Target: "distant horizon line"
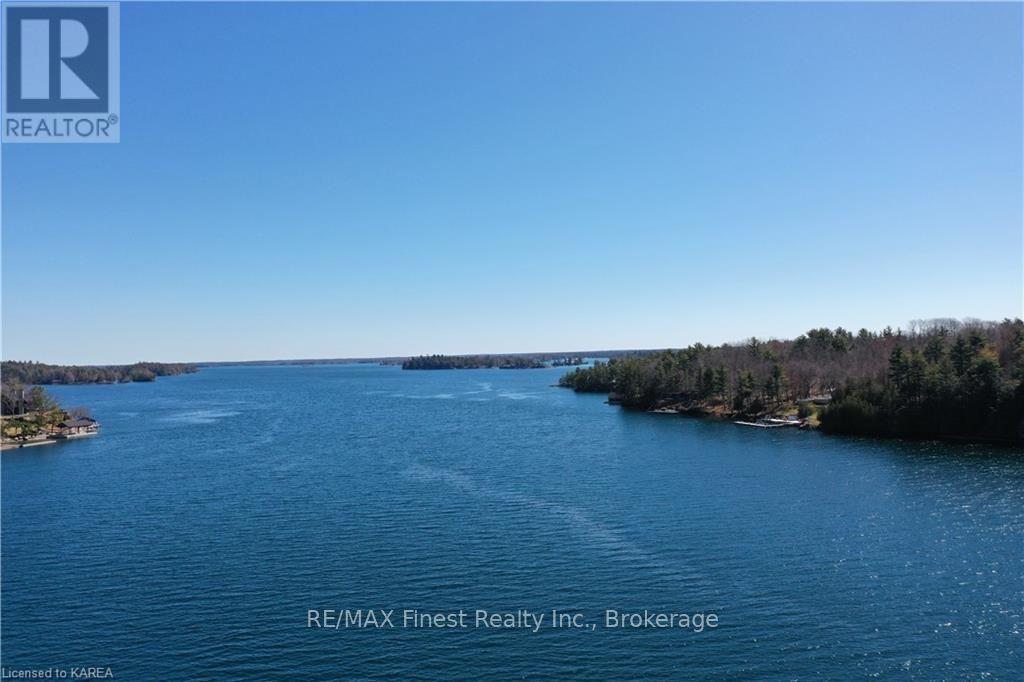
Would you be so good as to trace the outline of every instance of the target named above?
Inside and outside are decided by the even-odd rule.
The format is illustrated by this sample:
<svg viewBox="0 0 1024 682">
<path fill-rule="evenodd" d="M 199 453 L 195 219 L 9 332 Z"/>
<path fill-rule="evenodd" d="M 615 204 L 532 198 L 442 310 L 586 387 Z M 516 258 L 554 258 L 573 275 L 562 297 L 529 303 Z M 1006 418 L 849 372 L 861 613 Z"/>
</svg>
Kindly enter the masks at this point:
<svg viewBox="0 0 1024 682">
<path fill-rule="evenodd" d="M 174 361 L 141 360 L 127 363 L 59 363 L 3 358 L 1 362 L 34 362 L 45 365 L 77 367 L 121 367 L 144 363 L 192 365 L 198 367 L 250 365 L 314 364 L 318 363 L 339 364 L 344 362 L 361 363 L 406 360 L 410 358 L 435 355 L 469 357 L 502 356 L 513 357 L 517 356 L 586 357 L 603 357 L 609 354 L 643 353 L 674 349 L 681 349 L 688 346 L 656 346 L 655 347 L 588 350 L 451 353 L 447 352 L 398 355 L 291 358 L 236 360 Z M 916 333 L 918 328 L 945 324 L 960 329 L 974 325 L 1000 324 L 1005 321 L 1020 321 L 1021 316 L 1005 317 L 1000 320 L 985 319 L 966 316 L 961 318 L 951 317 L 939 317 L 910 320 L 905 327 L 888 325 L 880 330 L 871 330 L 875 333 L 882 333 L 887 328 L 896 333 Z M 752 335 L 739 340 L 704 344 L 711 346 L 733 346 L 743 344 L 754 338 L 767 342 L 776 341 L 791 341 L 806 333 L 806 331 L 789 338 L 769 337 L 762 338 Z M 866 327 L 861 327 L 855 332 L 851 329 L 845 330 L 855 334 Z M 822 325 L 808 330 L 823 328 L 828 325 Z M 694 341 L 689 346 L 704 342 Z M 839 324 L 835 329 L 846 328 Z"/>
<path fill-rule="evenodd" d="M 267 360 L 235 360 L 192 362 L 180 363 L 204 366 L 254 364 L 293 364 L 359 362 L 359 363 L 403 360 L 419 357 L 441 356 L 454 357 L 515 357 L 519 356 L 588 357 L 598 357 L 604 354 L 617 354 L 641 352 L 656 352 L 670 347 L 662 348 L 638 348 L 577 351 L 538 351 L 463 353 L 423 353 L 404 355 L 372 356 L 356 357 L 273 359 Z"/>
<path fill-rule="evenodd" d="M 617 354 L 641 352 L 654 352 L 674 347 L 639 348 L 578 351 L 495 352 L 475 353 L 423 353 L 402 355 L 301 358 L 288 358 L 241 360 L 172 361 L 154 360 L 140 360 L 124 363 L 72 363 L 3 358 L 2 362 L 14 362 L 33 363 L 54 366 L 102 368 L 109 367 L 125 367 L 140 364 L 181 365 L 192 365 L 198 367 L 262 364 L 305 364 L 322 363 L 339 364 L 344 362 L 361 363 L 404 360 L 416 357 L 427 357 L 435 355 L 455 357 L 487 357 L 544 356 L 567 357 L 571 356 L 584 357 L 600 357 L 604 354 Z"/>
</svg>

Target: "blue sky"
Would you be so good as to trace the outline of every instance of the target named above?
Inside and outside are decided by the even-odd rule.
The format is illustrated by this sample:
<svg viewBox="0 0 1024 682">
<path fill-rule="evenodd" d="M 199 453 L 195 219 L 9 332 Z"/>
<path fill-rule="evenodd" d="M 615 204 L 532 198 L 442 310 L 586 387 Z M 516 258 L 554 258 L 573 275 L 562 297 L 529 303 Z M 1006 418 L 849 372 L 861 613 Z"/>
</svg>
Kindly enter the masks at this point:
<svg viewBox="0 0 1024 682">
<path fill-rule="evenodd" d="M 3 145 L 3 357 L 72 364 L 662 347 L 796 334 L 819 325 L 879 328 L 919 318 L 1020 316 L 1022 304 L 1022 6 L 929 4 L 583 5 L 122 4 L 122 142 L 108 145 Z"/>
</svg>

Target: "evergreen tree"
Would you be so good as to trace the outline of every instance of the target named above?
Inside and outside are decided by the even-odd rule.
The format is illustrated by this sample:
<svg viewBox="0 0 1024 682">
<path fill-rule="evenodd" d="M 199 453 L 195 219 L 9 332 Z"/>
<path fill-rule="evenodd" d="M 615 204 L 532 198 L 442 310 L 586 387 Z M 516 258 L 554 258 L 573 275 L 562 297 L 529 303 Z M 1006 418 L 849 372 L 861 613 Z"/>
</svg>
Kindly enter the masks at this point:
<svg viewBox="0 0 1024 682">
<path fill-rule="evenodd" d="M 959 337 L 954 343 L 950 352 L 950 356 L 953 368 L 957 377 L 963 376 L 970 365 L 973 355 L 971 348 L 963 338 Z"/>
<path fill-rule="evenodd" d="M 897 390 L 900 390 L 906 381 L 907 371 L 907 361 L 903 350 L 900 345 L 896 345 L 891 351 L 889 360 L 888 377 L 891 383 L 895 386 Z"/>
</svg>

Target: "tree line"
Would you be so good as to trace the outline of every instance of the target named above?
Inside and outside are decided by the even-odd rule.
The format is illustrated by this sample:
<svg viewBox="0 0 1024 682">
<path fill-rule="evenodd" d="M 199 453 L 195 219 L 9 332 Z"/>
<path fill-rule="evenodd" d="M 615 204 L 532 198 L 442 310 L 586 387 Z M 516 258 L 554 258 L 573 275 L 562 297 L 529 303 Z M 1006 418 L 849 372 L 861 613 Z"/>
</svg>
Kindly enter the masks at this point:
<svg viewBox="0 0 1024 682">
<path fill-rule="evenodd" d="M 506 369 L 528 369 L 545 367 L 544 361 L 526 356 L 512 355 L 442 355 L 436 354 L 408 358 L 402 362 L 402 369 L 417 370 L 499 368 Z"/>
<path fill-rule="evenodd" d="M 808 414 L 813 397 L 829 404 L 818 412 L 821 428 L 829 432 L 882 436 L 943 437 L 1021 441 L 1024 429 L 1024 322 L 1018 319 L 995 322 L 941 319 L 914 322 L 905 330 L 887 328 L 878 333 L 862 329 L 855 333 L 841 328 L 815 328 L 790 341 L 750 339 L 744 343 L 710 346 L 698 343 L 681 350 L 672 349 L 622 357 L 571 372 L 561 377 L 560 384 L 578 391 L 608 393 L 611 399 L 626 406 L 646 409 L 670 403 L 689 410 L 727 415 L 762 416 L 801 404 L 801 413 Z"/>
<path fill-rule="evenodd" d="M 53 365 L 35 362 L 3 361 L 0 370 L 4 385 L 38 385 L 61 384 L 114 383 L 153 381 L 160 376 L 170 376 L 198 371 L 194 365 L 181 363 L 165 363 L 143 362 L 127 365 L 93 366 Z"/>
</svg>

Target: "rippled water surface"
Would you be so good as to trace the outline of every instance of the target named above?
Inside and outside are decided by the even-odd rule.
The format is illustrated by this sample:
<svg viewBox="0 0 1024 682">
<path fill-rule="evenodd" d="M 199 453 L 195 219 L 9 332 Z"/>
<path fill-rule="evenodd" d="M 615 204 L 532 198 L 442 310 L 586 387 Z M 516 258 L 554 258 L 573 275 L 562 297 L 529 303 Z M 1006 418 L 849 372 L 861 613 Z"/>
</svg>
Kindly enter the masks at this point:
<svg viewBox="0 0 1024 682">
<path fill-rule="evenodd" d="M 1024 570 L 1024 458 L 1008 450 L 833 438 L 790 430 L 765 431 L 683 418 L 631 413 L 603 404 L 602 398 L 552 388 L 560 370 L 403 371 L 393 367 L 351 366 L 213 368 L 144 385 L 55 387 L 62 403 L 89 405 L 104 427 L 99 438 L 4 453 L 2 464 L 2 654 L 5 667 L 110 666 L 118 679 L 319 678 L 418 677 L 801 678 L 889 677 L 1021 679 Z M 604 609 L 717 613 L 720 626 L 702 631 L 667 630 L 307 629 L 308 609 L 575 610 L 602 626 Z"/>
</svg>

